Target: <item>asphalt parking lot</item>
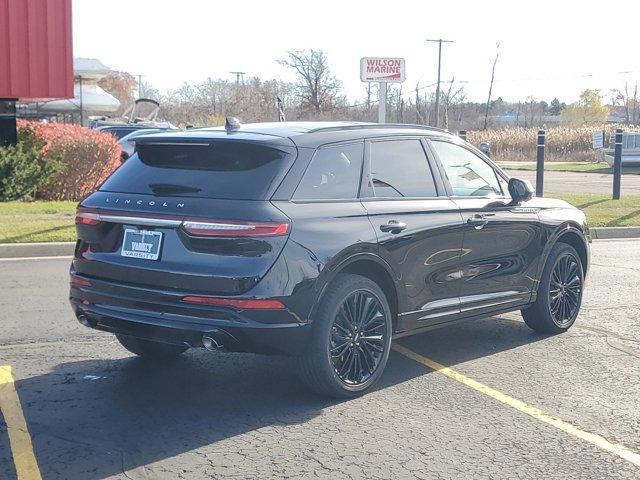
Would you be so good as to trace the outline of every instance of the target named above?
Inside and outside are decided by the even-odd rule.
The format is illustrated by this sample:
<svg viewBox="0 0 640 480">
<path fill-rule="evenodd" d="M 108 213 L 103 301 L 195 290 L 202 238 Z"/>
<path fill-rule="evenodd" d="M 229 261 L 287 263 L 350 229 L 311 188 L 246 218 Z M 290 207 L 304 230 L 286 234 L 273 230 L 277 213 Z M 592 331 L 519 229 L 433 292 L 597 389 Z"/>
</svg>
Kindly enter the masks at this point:
<svg viewBox="0 0 640 480">
<path fill-rule="evenodd" d="M 578 193 L 587 193 L 608 195 L 612 193 L 613 176 L 608 173 L 544 171 L 544 191 L 551 194 Z M 627 174 L 623 174 L 621 181 L 621 186 L 622 192 L 626 195 L 640 195 L 640 175 Z M 514 170 L 506 170 L 510 176 L 529 180 L 535 188 L 536 182 L 536 171 Z"/>
<path fill-rule="evenodd" d="M 304 391 L 293 372 L 296 362 L 287 358 L 191 351 L 173 363 L 153 363 L 130 356 L 110 335 L 85 329 L 76 322 L 67 303 L 68 259 L 0 260 L 0 367 L 0 461 L 0 478 L 16 478 L 18 469 L 31 478 L 59 479 L 290 478 L 476 478 L 561 479 L 640 478 L 640 240 L 594 241 L 591 270 L 581 315 L 572 331 L 557 337 L 532 333 L 516 313 L 447 327 L 398 341 L 400 351 L 393 351 L 380 387 L 364 397 L 348 401 L 323 400 Z M 450 368 L 437 371 L 424 364 L 434 366 L 433 361 Z"/>
</svg>

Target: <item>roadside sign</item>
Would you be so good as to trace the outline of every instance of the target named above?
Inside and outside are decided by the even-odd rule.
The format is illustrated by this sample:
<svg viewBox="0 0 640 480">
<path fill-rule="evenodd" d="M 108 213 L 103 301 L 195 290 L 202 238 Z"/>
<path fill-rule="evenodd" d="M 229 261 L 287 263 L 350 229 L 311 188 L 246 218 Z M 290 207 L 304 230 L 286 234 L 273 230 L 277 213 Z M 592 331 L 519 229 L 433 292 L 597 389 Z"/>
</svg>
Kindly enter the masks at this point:
<svg viewBox="0 0 640 480">
<path fill-rule="evenodd" d="M 603 149 L 604 147 L 604 131 L 595 131 L 597 132 L 593 132 L 593 136 L 592 143 L 594 149 Z"/>
<path fill-rule="evenodd" d="M 404 58 L 372 57 L 363 57 L 360 63 L 360 77 L 362 82 L 377 82 L 400 83 L 405 81 L 405 62 Z"/>
<path fill-rule="evenodd" d="M 400 83 L 405 81 L 405 62 L 404 58 L 375 57 L 362 57 L 360 63 L 360 77 L 362 82 L 379 82 L 378 123 L 385 123 L 386 119 L 387 87 L 387 83 Z"/>
</svg>

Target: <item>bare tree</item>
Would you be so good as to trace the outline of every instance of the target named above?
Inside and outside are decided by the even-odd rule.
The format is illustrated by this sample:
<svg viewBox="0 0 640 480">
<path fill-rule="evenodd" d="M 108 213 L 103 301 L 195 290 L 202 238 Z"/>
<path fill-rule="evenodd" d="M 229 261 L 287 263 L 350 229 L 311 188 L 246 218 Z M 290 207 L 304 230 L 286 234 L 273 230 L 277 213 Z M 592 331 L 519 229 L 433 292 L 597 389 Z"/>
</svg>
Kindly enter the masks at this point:
<svg viewBox="0 0 640 480">
<path fill-rule="evenodd" d="M 486 105 L 485 112 L 483 130 L 487 129 L 488 116 L 490 104 L 491 100 L 492 88 L 494 82 L 495 72 L 496 65 L 499 57 L 499 52 L 500 45 L 499 41 L 496 45 L 496 55 L 493 64 L 490 83 L 488 97 Z"/>
<path fill-rule="evenodd" d="M 134 92 L 136 84 L 136 79 L 130 74 L 126 72 L 113 71 L 98 81 L 99 86 L 112 95 L 121 103 L 116 113 L 119 115 L 134 101 Z"/>
<path fill-rule="evenodd" d="M 329 69 L 327 57 L 323 50 L 311 50 L 292 50 L 288 52 L 288 57 L 278 61 L 281 65 L 291 68 L 296 71 L 298 77 L 298 81 L 296 85 L 296 92 L 302 103 L 314 112 L 318 113 L 329 107 L 333 104 L 340 89 L 340 83 Z"/>
<path fill-rule="evenodd" d="M 455 79 L 453 76 L 446 93 L 445 93 L 443 98 L 444 114 L 444 128 L 447 129 L 449 128 L 449 113 L 451 105 L 455 102 L 457 98 L 463 91 L 464 87 L 462 85 L 454 90 Z"/>
<path fill-rule="evenodd" d="M 457 120 L 458 126 L 461 126 L 463 121 L 464 112 L 465 108 L 466 94 L 462 88 L 458 99 L 458 113 Z"/>
<path fill-rule="evenodd" d="M 396 121 L 402 123 L 404 122 L 404 100 L 402 96 L 402 84 L 400 84 L 396 92 L 395 100 L 396 114 Z"/>
<path fill-rule="evenodd" d="M 630 104 L 628 90 L 628 85 L 629 84 L 625 83 L 624 93 L 625 113 L 626 122 L 627 126 L 629 124 L 631 120 L 630 109 Z M 615 110 L 615 103 L 613 106 Z"/>
<path fill-rule="evenodd" d="M 625 124 L 636 124 L 638 119 L 637 97 L 638 93 L 638 86 L 636 82 L 633 89 L 633 96 L 631 96 L 629 85 L 625 82 L 624 90 L 618 89 L 610 89 L 611 99 L 610 97 L 611 106 L 614 112 L 616 111 L 618 106 L 624 107 Z"/>
<path fill-rule="evenodd" d="M 632 122 L 634 125 L 637 124 L 638 118 L 638 104 L 637 100 L 638 90 L 638 83 L 636 82 L 634 86 L 633 100 L 632 117 Z"/>
</svg>

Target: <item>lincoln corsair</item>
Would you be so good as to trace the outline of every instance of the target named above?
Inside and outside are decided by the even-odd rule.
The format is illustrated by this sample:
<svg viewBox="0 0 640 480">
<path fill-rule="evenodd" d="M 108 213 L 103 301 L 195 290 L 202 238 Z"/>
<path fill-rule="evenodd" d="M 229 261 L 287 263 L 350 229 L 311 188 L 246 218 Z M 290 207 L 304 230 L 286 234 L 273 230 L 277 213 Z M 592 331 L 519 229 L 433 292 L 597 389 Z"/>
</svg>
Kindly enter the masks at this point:
<svg viewBox="0 0 640 480">
<path fill-rule="evenodd" d="M 89 327 L 114 333 L 121 344 L 134 354 L 156 358 L 177 356 L 191 347 L 296 356 L 302 382 L 318 393 L 338 397 L 357 396 L 375 384 L 384 370 L 393 340 L 455 322 L 520 310 L 527 325 L 540 333 L 562 333 L 572 326 L 579 312 L 589 259 L 589 234 L 584 214 L 564 201 L 533 197 L 529 183 L 510 177 L 474 147 L 446 131 L 422 126 L 336 122 L 265 123 L 241 125 L 236 120 L 223 127 L 145 135 L 136 140 L 136 152 L 78 207 L 76 222 L 78 238 L 70 273 L 70 302 L 79 321 Z"/>
</svg>

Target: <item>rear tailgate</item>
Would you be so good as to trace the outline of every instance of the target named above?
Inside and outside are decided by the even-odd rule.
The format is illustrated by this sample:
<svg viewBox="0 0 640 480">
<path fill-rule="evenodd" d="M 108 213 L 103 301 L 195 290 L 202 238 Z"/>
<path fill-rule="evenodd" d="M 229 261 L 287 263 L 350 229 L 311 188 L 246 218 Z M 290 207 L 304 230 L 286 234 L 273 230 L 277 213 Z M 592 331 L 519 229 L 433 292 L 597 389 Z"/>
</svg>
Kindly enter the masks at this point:
<svg viewBox="0 0 640 480">
<path fill-rule="evenodd" d="M 238 142 L 182 144 L 165 140 L 166 144 L 157 141 L 131 158 L 95 193 L 82 202 L 77 220 L 78 243 L 73 267 L 76 272 L 84 276 L 135 286 L 223 295 L 237 295 L 246 292 L 258 283 L 273 265 L 286 243 L 291 226 L 289 218 L 267 200 L 295 158 L 295 149 L 281 144 L 276 147 Z"/>
<path fill-rule="evenodd" d="M 139 285 L 222 294 L 239 294 L 251 288 L 267 273 L 286 243 L 289 226 L 284 234 L 264 236 L 206 236 L 190 233 L 184 225 L 209 225 L 213 222 L 225 225 L 240 224 L 254 225 L 259 218 L 261 224 L 288 225 L 289 220 L 268 201 L 256 201 L 161 198 L 141 195 L 133 196 L 97 192 L 84 202 L 80 213 L 86 212 L 99 217 L 99 223 L 92 225 L 77 225 L 79 243 L 73 264 L 76 272 L 92 277 Z M 125 230 L 160 232 L 161 236 L 157 260 L 123 256 L 123 240 Z M 102 208 L 109 203 L 134 203 L 141 208 L 135 211 Z M 189 215 L 178 212 L 188 207 Z M 162 212 L 152 208 L 161 204 Z M 210 217 L 215 211 L 215 218 Z"/>
</svg>

